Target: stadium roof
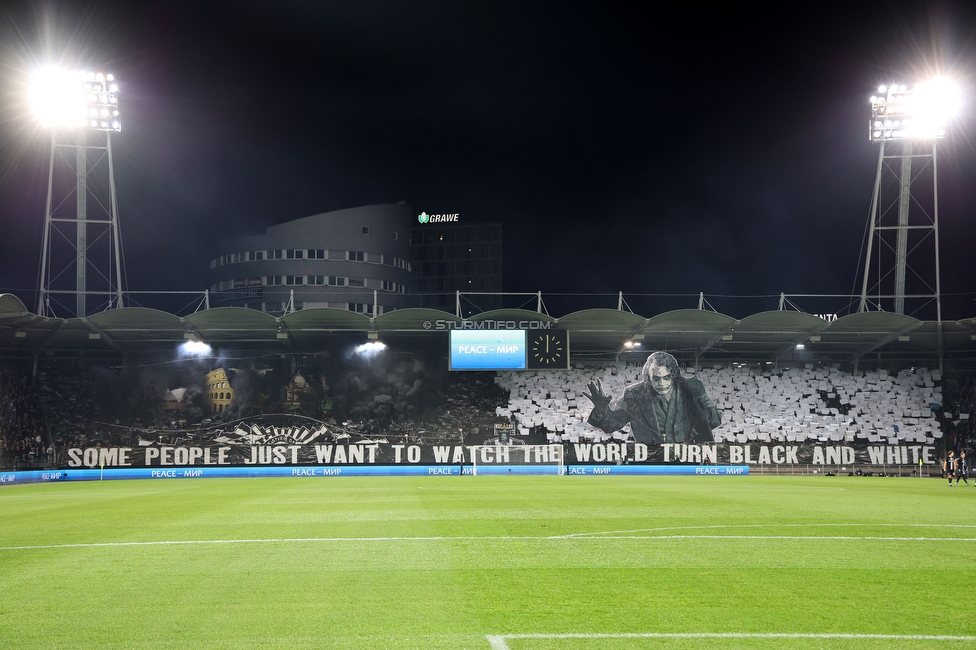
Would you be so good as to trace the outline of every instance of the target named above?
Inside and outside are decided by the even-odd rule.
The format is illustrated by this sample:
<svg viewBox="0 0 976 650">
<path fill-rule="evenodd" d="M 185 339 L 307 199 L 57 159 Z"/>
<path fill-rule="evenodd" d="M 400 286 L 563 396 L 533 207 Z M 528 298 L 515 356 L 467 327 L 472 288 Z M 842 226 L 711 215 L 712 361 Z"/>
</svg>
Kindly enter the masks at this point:
<svg viewBox="0 0 976 650">
<path fill-rule="evenodd" d="M 7 356 L 140 353 L 170 350 L 187 340 L 200 340 L 219 348 L 260 350 L 267 352 L 316 353 L 344 340 L 377 338 L 395 345 L 445 345 L 451 328 L 568 329 L 574 360 L 635 359 L 651 350 L 668 350 L 683 358 L 709 363 L 766 360 L 852 362 L 867 355 L 904 363 L 932 363 L 939 358 L 939 323 L 886 312 L 867 312 L 845 316 L 831 322 L 809 314 L 786 310 L 761 312 L 739 320 L 713 311 L 689 309 L 671 311 L 648 318 L 624 310 L 590 309 L 573 312 L 559 318 L 523 309 L 493 310 L 463 320 L 451 313 L 429 309 L 402 309 L 374 317 L 338 309 L 306 309 L 278 317 L 254 310 L 230 307 L 208 309 L 182 317 L 153 309 L 133 307 L 105 311 L 85 318 L 58 319 L 33 315 L 16 296 L 0 293 L 0 352 Z M 976 358 L 976 318 L 941 323 L 942 345 L 946 358 L 970 365 Z"/>
</svg>

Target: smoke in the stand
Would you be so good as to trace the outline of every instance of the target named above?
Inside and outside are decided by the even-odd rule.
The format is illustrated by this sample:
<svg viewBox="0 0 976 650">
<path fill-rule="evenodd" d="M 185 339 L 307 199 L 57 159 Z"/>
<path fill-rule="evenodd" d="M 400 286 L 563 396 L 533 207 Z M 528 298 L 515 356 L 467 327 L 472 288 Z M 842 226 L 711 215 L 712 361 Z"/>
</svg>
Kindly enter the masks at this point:
<svg viewBox="0 0 976 650">
<path fill-rule="evenodd" d="M 208 417 L 220 422 L 241 419 L 261 414 L 294 413 L 315 418 L 374 422 L 381 429 L 395 422 L 424 419 L 426 412 L 445 403 L 446 370 L 438 352 L 400 352 L 385 346 L 371 345 L 356 352 L 351 345 L 345 355 L 330 351 L 309 355 L 268 355 L 246 358 L 229 353 L 204 358 L 182 357 L 174 350 L 169 358 L 135 358 L 123 368 L 91 367 L 64 381 L 63 390 L 59 388 L 50 399 L 61 399 L 63 413 L 73 412 L 86 420 L 133 426 L 154 427 L 195 426 Z M 234 397 L 223 411 L 214 409 L 207 383 L 208 372 L 220 366 L 226 369 Z"/>
<path fill-rule="evenodd" d="M 130 425 L 137 423 L 147 425 L 152 422 L 166 401 L 169 391 L 184 387 L 183 403 L 187 405 L 183 415 L 189 419 L 199 418 L 203 414 L 206 365 L 199 361 L 189 360 L 184 362 L 163 364 L 133 364 L 121 370 L 98 366 L 90 368 L 91 398 L 95 407 L 94 416 L 107 421 Z"/>
<path fill-rule="evenodd" d="M 184 410 L 184 415 L 188 421 L 193 422 L 200 420 L 205 412 L 206 400 L 206 394 L 202 385 L 196 384 L 185 387 L 186 391 L 183 396 Z"/>
<path fill-rule="evenodd" d="M 230 376 L 230 385 L 234 392 L 234 396 L 224 413 L 224 420 L 230 420 L 243 418 L 254 413 L 260 405 L 263 386 L 260 375 L 252 368 L 241 370 L 231 369 L 227 371 Z"/>
<path fill-rule="evenodd" d="M 400 359 L 389 349 L 371 351 L 369 355 L 353 352 L 346 357 L 334 386 L 334 408 L 338 418 L 360 421 L 373 419 L 380 426 L 404 419 L 418 419 L 429 408 L 443 402 L 444 396 L 440 388 L 442 381 L 433 365 L 418 358 Z"/>
</svg>

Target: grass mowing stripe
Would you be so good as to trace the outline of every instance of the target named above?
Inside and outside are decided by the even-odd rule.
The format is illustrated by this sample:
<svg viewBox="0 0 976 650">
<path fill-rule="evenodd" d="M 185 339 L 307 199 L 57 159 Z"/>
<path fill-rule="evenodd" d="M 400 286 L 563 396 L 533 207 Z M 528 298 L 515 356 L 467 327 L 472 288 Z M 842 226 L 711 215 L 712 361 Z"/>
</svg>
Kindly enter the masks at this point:
<svg viewBox="0 0 976 650">
<path fill-rule="evenodd" d="M 814 536 L 736 535 L 671 535 L 649 536 L 623 535 L 603 535 L 596 537 L 573 535 L 552 536 L 502 536 L 410 537 L 336 537 L 302 538 L 236 539 L 131 541 L 125 542 L 98 542 L 0 547 L 0 551 L 113 547 L 198 545 L 217 544 L 264 544 L 334 542 L 371 543 L 381 542 L 468 541 L 580 541 L 621 540 L 721 540 L 725 539 L 746 540 L 774 540 L 871 541 L 922 542 L 961 541 L 976 542 L 976 538 L 946 537 L 890 537 L 868 536 Z"/>
<path fill-rule="evenodd" d="M 824 640 L 871 640 L 968 642 L 976 641 L 976 636 L 940 635 L 906 635 L 884 634 L 832 633 L 579 633 L 551 634 L 528 634 L 485 635 L 489 643 L 492 650 L 511 650 L 506 642 L 510 639 L 657 639 L 667 640 L 688 639 L 726 639 L 731 640 L 742 639 L 797 640 L 801 639 Z"/>
<path fill-rule="evenodd" d="M 746 638 L 793 639 L 859 639 L 906 640 L 965 641 L 976 641 L 976 636 L 956 635 L 920 635 L 841 633 L 747 633 L 728 632 L 724 633 L 523 633 L 496 635 L 489 635 L 485 638 L 498 639 L 603 639 L 626 638 L 660 638 L 664 639 L 675 638 L 726 638 L 731 639 Z"/>
<path fill-rule="evenodd" d="M 976 524 L 907 523 L 821 523 L 771 523 L 751 524 L 747 523 L 735 524 L 684 526 L 670 526 L 629 530 L 597 531 L 585 533 L 579 533 L 573 535 L 605 535 L 630 534 L 644 532 L 657 532 L 683 530 L 730 529 L 751 528 L 797 528 L 820 527 L 905 527 L 966 528 L 976 528 Z"/>
</svg>

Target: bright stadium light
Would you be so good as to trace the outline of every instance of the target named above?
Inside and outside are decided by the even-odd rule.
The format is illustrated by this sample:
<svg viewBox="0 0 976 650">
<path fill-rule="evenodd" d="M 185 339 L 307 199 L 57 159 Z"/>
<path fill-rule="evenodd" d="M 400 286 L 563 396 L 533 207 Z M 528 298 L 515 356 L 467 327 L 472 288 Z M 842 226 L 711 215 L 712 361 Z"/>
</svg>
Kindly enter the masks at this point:
<svg viewBox="0 0 976 650">
<path fill-rule="evenodd" d="M 938 77 L 914 85 L 910 90 L 907 84 L 896 83 L 880 86 L 871 98 L 871 113 L 869 123 L 869 141 L 880 145 L 876 179 L 869 215 L 870 230 L 864 260 L 860 301 L 858 312 L 893 309 L 895 314 L 908 314 L 905 301 L 925 301 L 919 309 L 934 302 L 937 327 L 939 370 L 943 370 L 941 302 L 941 276 L 939 264 L 938 142 L 947 137 L 953 122 L 961 112 L 964 100 L 959 87 L 948 78 Z M 932 254 L 914 255 L 924 243 L 933 245 Z M 872 255 L 876 238 L 879 243 L 876 260 Z M 912 187 L 925 188 L 922 192 L 914 193 Z"/>
<path fill-rule="evenodd" d="M 70 72 L 55 68 L 46 68 L 33 74 L 30 81 L 29 101 L 33 112 L 42 126 L 49 128 L 86 129 L 121 132 L 121 121 L 119 111 L 118 85 L 114 80 L 114 75 L 97 72 Z"/>
<path fill-rule="evenodd" d="M 377 340 L 356 346 L 353 351 L 355 355 L 366 358 L 371 358 L 378 354 L 387 348 L 385 344 Z"/>
<path fill-rule="evenodd" d="M 938 78 L 927 82 L 918 83 L 910 91 L 906 85 L 895 84 L 879 87 L 877 95 L 871 97 L 872 110 L 869 128 L 871 142 L 920 140 L 944 138 L 950 121 L 959 113 L 961 106 L 961 94 L 958 87 L 948 79 Z"/>
<path fill-rule="evenodd" d="M 178 354 L 181 358 L 192 357 L 200 358 L 203 357 L 208 357 L 212 355 L 212 350 L 211 346 L 204 342 L 196 340 L 189 340 L 178 346 Z"/>
<path fill-rule="evenodd" d="M 112 134 L 121 132 L 118 83 L 113 75 L 95 71 L 70 71 L 53 66 L 35 71 L 28 80 L 28 103 L 38 123 L 51 134 L 51 149 L 38 301 L 37 315 L 53 315 L 55 308 L 72 310 L 67 301 L 74 296 L 74 316 L 83 318 L 89 313 L 88 296 L 103 302 L 106 307 L 121 307 L 123 303 L 120 236 L 111 139 Z M 75 178 L 75 198 L 71 201 L 54 201 L 55 166 L 58 160 L 68 163 L 57 167 L 59 177 L 69 171 Z M 74 240 L 74 262 L 67 261 L 64 249 L 52 243 Z M 88 183 L 93 174 L 101 176 L 98 183 Z M 89 195 L 94 197 L 92 214 L 89 214 Z M 97 196 L 95 188 L 107 190 L 107 195 Z"/>
</svg>

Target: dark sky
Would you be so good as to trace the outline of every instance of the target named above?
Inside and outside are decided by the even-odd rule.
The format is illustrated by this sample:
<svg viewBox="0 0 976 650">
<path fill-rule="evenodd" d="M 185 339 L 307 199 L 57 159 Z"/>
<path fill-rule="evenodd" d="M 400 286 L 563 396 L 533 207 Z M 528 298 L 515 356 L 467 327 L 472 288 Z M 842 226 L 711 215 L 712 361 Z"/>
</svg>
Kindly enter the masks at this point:
<svg viewBox="0 0 976 650">
<path fill-rule="evenodd" d="M 48 158 L 47 140 L 23 110 L 22 89 L 28 70 L 55 61 L 113 71 L 121 82 L 124 132 L 113 139 L 129 289 L 204 289 L 208 264 L 220 236 L 259 233 L 270 225 L 320 212 L 374 203 L 406 201 L 417 211 L 459 213 L 466 222 L 498 220 L 505 224 L 506 290 L 559 293 L 706 294 L 850 293 L 854 285 L 879 151 L 867 140 L 868 98 L 880 82 L 921 80 L 935 72 L 953 75 L 972 98 L 953 135 L 939 150 L 943 293 L 974 293 L 971 252 L 976 248 L 976 119 L 976 9 L 971 2 L 801 3 L 790 6 L 728 2 L 707 11 L 704 4 L 661 3 L 559 2 L 186 2 L 166 1 L 0 3 L 0 73 L 3 77 L 0 146 L 0 290 L 15 291 L 31 304 L 40 254 Z M 976 294 L 952 298 L 951 318 L 976 315 Z M 574 306 L 615 306 L 615 299 L 582 299 Z M 744 316 L 722 303 L 718 310 Z M 746 312 L 776 305 L 771 300 Z"/>
</svg>

